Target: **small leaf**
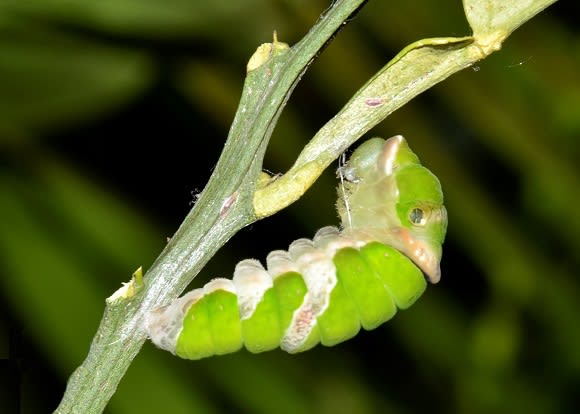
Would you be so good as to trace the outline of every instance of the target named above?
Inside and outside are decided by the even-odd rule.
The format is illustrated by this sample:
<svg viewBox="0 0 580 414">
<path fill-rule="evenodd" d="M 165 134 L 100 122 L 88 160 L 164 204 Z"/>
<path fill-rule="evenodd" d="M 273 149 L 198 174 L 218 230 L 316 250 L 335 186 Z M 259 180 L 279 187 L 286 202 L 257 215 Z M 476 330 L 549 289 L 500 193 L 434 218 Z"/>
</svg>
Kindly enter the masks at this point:
<svg viewBox="0 0 580 414">
<path fill-rule="evenodd" d="M 467 19 L 473 31 L 474 37 L 487 37 L 495 33 L 501 33 L 504 38 L 523 23 L 555 1 L 557 0 L 517 0 L 513 1 L 495 0 L 463 0 L 464 8 Z"/>
</svg>

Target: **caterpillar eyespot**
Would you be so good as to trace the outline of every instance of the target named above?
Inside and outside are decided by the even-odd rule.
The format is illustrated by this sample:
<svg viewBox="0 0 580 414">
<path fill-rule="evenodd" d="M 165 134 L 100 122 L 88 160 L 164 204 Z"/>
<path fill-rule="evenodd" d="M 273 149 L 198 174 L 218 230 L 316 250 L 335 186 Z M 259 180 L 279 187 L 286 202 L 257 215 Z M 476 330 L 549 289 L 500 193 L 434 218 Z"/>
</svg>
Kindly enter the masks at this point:
<svg viewBox="0 0 580 414">
<path fill-rule="evenodd" d="M 177 299 L 168 305 L 154 310 L 148 314 L 145 327 L 151 340 L 159 347 L 187 359 L 197 359 L 234 352 L 244 347 L 255 353 L 280 348 L 290 353 L 305 351 L 320 343 L 327 346 L 335 345 L 356 335 L 361 327 L 367 330 L 374 329 L 394 316 L 398 309 L 406 309 L 418 299 L 426 288 L 426 280 L 436 284 L 441 276 L 439 266 L 447 224 L 447 216 L 443 203 L 443 195 L 439 181 L 429 170 L 423 167 L 402 136 L 395 136 L 386 141 L 380 138 L 370 139 L 357 148 L 346 165 L 339 170 L 345 182 L 339 192 L 337 207 L 343 228 L 325 227 L 317 232 L 312 240 L 299 239 L 290 244 L 288 251 L 276 250 L 267 256 L 265 269 L 258 260 L 246 259 L 237 264 L 232 280 L 217 278 Z"/>
<path fill-rule="evenodd" d="M 415 225 L 425 225 L 427 222 L 426 214 L 422 209 L 418 208 L 413 208 L 409 216 L 409 220 Z"/>
</svg>

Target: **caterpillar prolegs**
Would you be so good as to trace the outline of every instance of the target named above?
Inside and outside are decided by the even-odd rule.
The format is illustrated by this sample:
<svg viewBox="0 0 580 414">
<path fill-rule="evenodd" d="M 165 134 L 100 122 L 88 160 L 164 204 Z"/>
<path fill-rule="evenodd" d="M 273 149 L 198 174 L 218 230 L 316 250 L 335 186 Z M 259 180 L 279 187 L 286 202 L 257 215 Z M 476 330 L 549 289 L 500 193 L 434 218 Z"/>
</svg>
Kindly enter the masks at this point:
<svg viewBox="0 0 580 414">
<path fill-rule="evenodd" d="M 386 140 L 374 138 L 360 145 L 340 172 L 345 181 L 338 191 L 339 196 L 337 204 L 342 230 L 332 227 L 325 227 L 319 230 L 312 240 L 300 239 L 293 242 L 287 251 L 277 250 L 267 255 L 267 271 L 258 260 L 245 259 L 236 266 L 232 280 L 218 278 L 149 314 L 146 327 L 151 340 L 159 347 L 186 359 L 197 359 L 234 352 L 244 347 L 255 353 L 280 348 L 290 353 L 305 351 L 320 343 L 331 346 L 355 336 L 362 327 L 367 330 L 373 329 L 393 317 L 398 308 L 404 309 L 412 305 L 426 288 L 426 280 L 436 284 L 441 276 L 439 266 L 447 224 L 447 217 L 440 182 L 429 170 L 423 167 L 402 136 L 396 136 Z"/>
</svg>

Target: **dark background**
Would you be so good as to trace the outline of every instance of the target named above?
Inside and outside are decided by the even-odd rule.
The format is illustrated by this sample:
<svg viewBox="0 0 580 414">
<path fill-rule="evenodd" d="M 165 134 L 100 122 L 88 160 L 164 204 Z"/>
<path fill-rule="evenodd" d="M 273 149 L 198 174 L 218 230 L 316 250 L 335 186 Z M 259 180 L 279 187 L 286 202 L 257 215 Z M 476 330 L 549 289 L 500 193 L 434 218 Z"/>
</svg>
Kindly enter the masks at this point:
<svg viewBox="0 0 580 414">
<path fill-rule="evenodd" d="M 431 287 L 415 305 L 375 331 L 362 333 L 343 345 L 290 356 L 278 351 L 253 356 L 246 352 L 195 362 L 182 361 L 146 343 L 106 411 L 113 413 L 207 413 L 236 412 L 259 413 L 406 413 L 410 412 L 473 413 L 566 413 L 580 403 L 579 255 L 580 113 L 580 37 L 572 2 L 558 2 L 516 31 L 496 54 L 445 81 L 395 113 L 373 131 L 374 135 L 404 134 L 420 158 L 442 181 L 449 213 L 449 231 L 442 264 L 442 283 Z M 86 2 L 0 0 L 0 380 L 0 412 L 49 412 L 59 403 L 67 378 L 85 356 L 109 295 L 140 265 L 149 266 L 190 209 L 195 195 L 202 189 L 219 156 L 240 95 L 246 61 L 259 44 L 270 40 L 275 28 L 281 40 L 293 44 L 299 40 L 328 5 L 326 1 L 223 1 L 169 0 L 161 3 L 137 0 Z M 295 91 L 273 135 L 264 165 L 270 172 L 284 172 L 310 138 L 368 78 L 410 42 L 426 37 L 462 36 L 470 32 L 457 1 L 370 1 L 313 65 Z M 192 285 L 199 286 L 212 276 L 230 276 L 237 261 L 246 257 L 264 258 L 269 250 L 285 247 L 297 237 L 311 237 L 320 226 L 338 223 L 334 209 L 336 179 L 330 170 L 300 201 L 277 215 L 242 230 L 219 253 Z"/>
</svg>

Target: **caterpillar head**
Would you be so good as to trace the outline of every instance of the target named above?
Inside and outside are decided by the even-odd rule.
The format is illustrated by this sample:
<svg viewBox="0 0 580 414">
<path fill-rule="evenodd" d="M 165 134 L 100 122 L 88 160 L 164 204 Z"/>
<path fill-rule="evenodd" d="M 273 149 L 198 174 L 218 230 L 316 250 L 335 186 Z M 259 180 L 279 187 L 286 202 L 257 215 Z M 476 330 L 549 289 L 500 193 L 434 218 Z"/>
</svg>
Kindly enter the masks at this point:
<svg viewBox="0 0 580 414">
<path fill-rule="evenodd" d="M 447 230 L 447 215 L 443 202 L 443 195 L 438 178 L 421 164 L 415 153 L 411 150 L 402 136 L 398 135 L 385 141 L 380 138 L 374 138 L 365 142 L 354 152 L 347 165 L 340 170 L 347 181 L 339 197 L 338 208 L 346 234 L 350 233 L 359 237 L 369 237 L 394 247 L 411 259 L 423 272 L 430 282 L 437 283 L 440 278 L 440 263 L 442 252 L 442 244 Z"/>
</svg>

